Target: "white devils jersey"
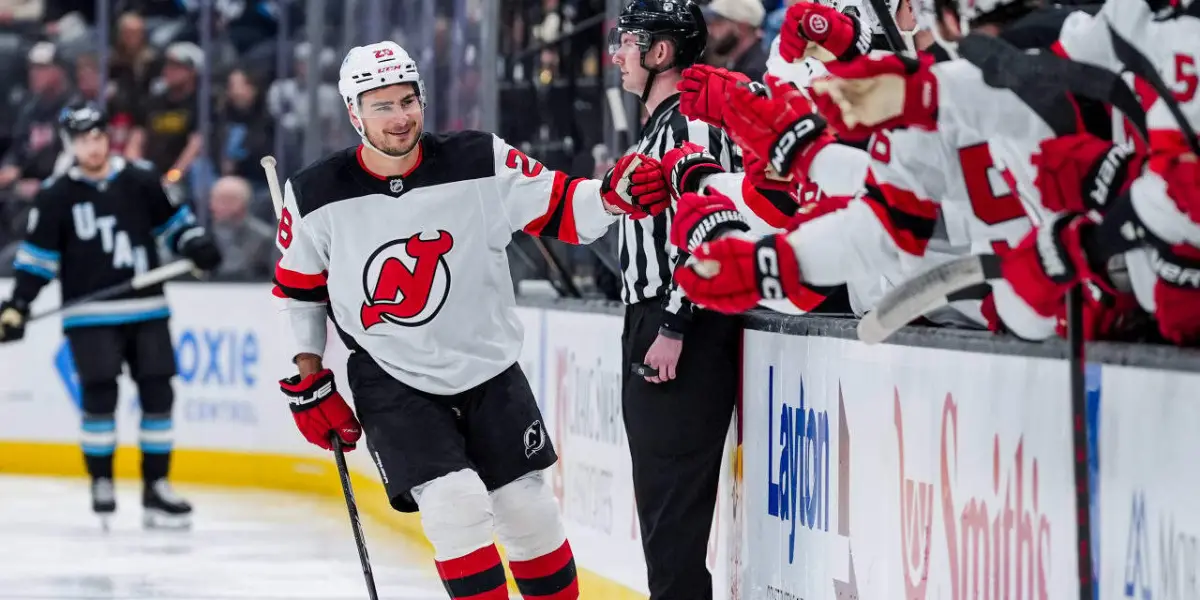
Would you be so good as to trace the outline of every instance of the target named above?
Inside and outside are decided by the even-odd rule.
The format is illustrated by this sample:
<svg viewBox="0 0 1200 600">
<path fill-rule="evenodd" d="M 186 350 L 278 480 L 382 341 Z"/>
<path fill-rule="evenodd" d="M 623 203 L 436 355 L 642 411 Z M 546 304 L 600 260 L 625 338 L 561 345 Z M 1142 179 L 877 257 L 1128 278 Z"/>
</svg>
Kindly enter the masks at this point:
<svg viewBox="0 0 1200 600">
<path fill-rule="evenodd" d="M 278 240 L 283 256 L 276 269 L 275 295 L 281 298 L 294 335 L 295 353 L 324 354 L 327 312 L 350 350 L 367 352 L 387 373 L 413 388 L 440 395 L 455 394 L 484 383 L 516 362 L 523 344 L 523 329 L 514 311 L 515 297 L 505 250 L 515 230 L 578 244 L 595 240 L 617 219 L 603 208 L 597 180 L 574 179 L 548 169 L 490 133 L 475 132 L 423 136 L 418 164 L 407 176 L 384 178 L 368 172 L 361 160 L 362 147 L 342 150 L 307 168 L 287 182 Z"/>
</svg>

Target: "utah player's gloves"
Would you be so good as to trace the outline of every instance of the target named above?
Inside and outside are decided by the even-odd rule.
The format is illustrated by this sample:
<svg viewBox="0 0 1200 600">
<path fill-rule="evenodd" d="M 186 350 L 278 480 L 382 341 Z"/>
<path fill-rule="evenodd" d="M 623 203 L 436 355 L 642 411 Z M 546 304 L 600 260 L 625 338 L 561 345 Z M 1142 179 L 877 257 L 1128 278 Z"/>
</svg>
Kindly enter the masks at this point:
<svg viewBox="0 0 1200 600">
<path fill-rule="evenodd" d="M 677 199 L 683 194 L 689 192 L 695 192 L 699 189 L 701 180 L 708 175 L 725 172 L 725 168 L 704 147 L 689 141 L 684 143 L 679 147 L 669 150 L 663 157 L 661 162 L 668 184 L 672 199 Z"/>
<path fill-rule="evenodd" d="M 178 238 L 177 245 L 179 254 L 193 261 L 197 268 L 204 271 L 211 271 L 217 268 L 222 262 L 222 256 L 212 237 L 201 227 L 194 227 L 181 233 Z"/>
<path fill-rule="evenodd" d="M 675 270 L 675 278 L 688 297 L 697 304 L 723 313 L 737 314 L 753 308 L 762 300 L 781 300 L 787 298 L 798 306 L 804 305 L 806 290 L 800 280 L 798 262 L 785 234 L 775 234 L 755 240 L 737 236 L 729 236 L 699 245 L 691 260 Z"/>
<path fill-rule="evenodd" d="M 1043 207 L 1058 212 L 1066 211 L 1080 213 L 1095 211 L 1095 216 L 1102 215 L 1115 198 L 1128 187 L 1140 172 L 1144 160 L 1136 154 L 1131 146 L 1115 145 L 1090 134 L 1085 133 L 1062 136 L 1042 141 L 1039 152 L 1032 155 L 1031 162 L 1037 169 L 1036 185 L 1041 195 Z"/>
<path fill-rule="evenodd" d="M 298 428 L 308 442 L 331 451 L 330 432 L 336 432 L 343 444 L 343 449 L 347 451 L 353 450 L 362 433 L 361 425 L 348 405 L 337 391 L 332 371 L 325 369 L 301 379 L 300 374 L 280 381 L 281 390 L 289 399 L 293 416 Z"/>
<path fill-rule="evenodd" d="M 673 245 L 692 254 L 700 244 L 717 239 L 721 234 L 731 231 L 749 231 L 749 227 L 730 198 L 709 186 L 703 194 L 691 192 L 685 194 L 680 198 L 670 232 L 670 240 Z"/>
<path fill-rule="evenodd" d="M 28 305 L 21 300 L 8 300 L 0 304 L 0 343 L 16 341 L 23 339 L 25 331 L 25 326 L 28 316 Z"/>
<path fill-rule="evenodd" d="M 680 93 L 680 110 L 683 115 L 691 119 L 698 120 L 718 128 L 725 128 L 725 115 L 728 110 L 727 96 L 729 88 L 735 87 L 739 84 L 747 84 L 751 81 L 746 75 L 718 67 L 699 64 L 684 69 L 681 74 L 683 79 L 677 84 L 677 89 Z"/>
<path fill-rule="evenodd" d="M 811 2 L 800 2 L 787 9 L 784 23 L 780 32 L 780 55 L 786 62 L 794 62 L 810 55 L 809 42 L 815 43 L 829 52 L 838 60 L 847 61 L 867 53 L 871 47 L 871 33 L 856 18 L 842 13 L 836 8 Z"/>
<path fill-rule="evenodd" d="M 1153 261 L 1158 277 L 1154 288 L 1155 314 L 1161 334 L 1176 344 L 1188 346 L 1200 345 L 1200 249 L 1186 244 L 1176 244 L 1167 251 L 1158 251 L 1158 261 Z"/>
<path fill-rule="evenodd" d="M 727 114 L 727 131 L 740 147 L 766 161 L 768 166 L 774 173 L 786 178 L 790 173 L 805 177 L 812 160 L 820 149 L 834 142 L 833 137 L 825 131 L 826 121 L 814 112 L 811 103 L 794 85 L 767 75 L 768 97 L 761 97 L 745 86 L 732 89 L 729 97 L 732 110 Z"/>
<path fill-rule="evenodd" d="M 1043 317 L 1056 317 L 1067 292 L 1076 284 L 1086 281 L 1096 283 L 1105 293 L 1117 293 L 1106 277 L 1100 275 L 1090 266 L 1082 246 L 1082 237 L 1095 223 L 1080 215 L 1063 214 L 1055 217 L 1029 233 L 1018 246 L 1003 255 L 1001 265 L 1003 277 L 1026 304 Z"/>
<path fill-rule="evenodd" d="M 670 205 L 666 179 L 659 161 L 651 157 L 638 153 L 631 153 L 619 158 L 605 176 L 600 189 L 603 201 L 635 219 L 658 215 Z"/>
<path fill-rule="evenodd" d="M 814 101 L 820 112 L 829 121 L 831 128 L 848 137 L 861 138 L 864 133 L 907 126 L 930 130 L 936 129 L 938 108 L 938 81 L 930 68 L 934 63 L 932 55 L 923 53 L 916 59 L 896 54 L 869 54 L 847 62 L 826 63 L 831 76 L 813 82 Z"/>
</svg>

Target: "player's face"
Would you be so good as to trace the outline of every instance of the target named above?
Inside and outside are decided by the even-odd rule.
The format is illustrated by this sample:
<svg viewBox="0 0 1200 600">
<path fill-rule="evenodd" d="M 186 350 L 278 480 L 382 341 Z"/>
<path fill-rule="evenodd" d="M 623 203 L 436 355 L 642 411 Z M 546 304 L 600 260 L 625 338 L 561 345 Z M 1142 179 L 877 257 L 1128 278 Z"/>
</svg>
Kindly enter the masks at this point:
<svg viewBox="0 0 1200 600">
<path fill-rule="evenodd" d="M 107 134 L 99 130 L 93 130 L 88 133 L 72 137 L 72 146 L 77 161 L 82 168 L 87 171 L 99 170 L 108 158 L 109 152 L 109 139 Z"/>
<path fill-rule="evenodd" d="M 404 156 L 412 152 L 418 143 L 423 131 L 423 111 L 415 84 L 408 83 L 386 87 L 365 93 L 361 99 L 361 118 L 367 140 L 377 149 L 385 154 L 396 157 Z"/>
<path fill-rule="evenodd" d="M 649 72 L 641 65 L 641 48 L 638 43 L 639 35 L 632 33 L 621 33 L 620 38 L 620 43 L 615 52 L 612 53 L 612 62 L 620 68 L 622 85 L 625 91 L 636 94 L 641 94 L 644 89 Z"/>
</svg>

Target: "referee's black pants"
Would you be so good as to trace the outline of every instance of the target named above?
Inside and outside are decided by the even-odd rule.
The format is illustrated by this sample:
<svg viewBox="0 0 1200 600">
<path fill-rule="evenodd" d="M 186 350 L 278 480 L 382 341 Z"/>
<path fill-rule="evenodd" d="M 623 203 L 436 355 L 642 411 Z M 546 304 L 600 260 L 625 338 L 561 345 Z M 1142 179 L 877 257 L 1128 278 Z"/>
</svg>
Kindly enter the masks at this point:
<svg viewBox="0 0 1200 600">
<path fill-rule="evenodd" d="M 639 518 L 651 600 L 710 600 L 713 596 L 711 575 L 706 566 L 706 550 L 715 508 L 721 459 L 738 392 L 740 365 L 740 319 L 697 309 L 694 314 L 692 326 L 685 338 L 674 381 L 653 384 L 629 371 L 632 363 L 642 363 L 662 324 L 664 311 L 655 299 L 626 308 L 623 336 L 623 414 L 631 453 L 635 499 Z"/>
</svg>

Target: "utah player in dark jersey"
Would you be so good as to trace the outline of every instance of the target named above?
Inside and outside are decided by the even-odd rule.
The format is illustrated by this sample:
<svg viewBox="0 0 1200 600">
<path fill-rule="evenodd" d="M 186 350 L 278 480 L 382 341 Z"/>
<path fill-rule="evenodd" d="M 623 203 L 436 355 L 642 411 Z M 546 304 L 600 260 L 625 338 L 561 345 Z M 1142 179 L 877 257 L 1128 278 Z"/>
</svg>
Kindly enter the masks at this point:
<svg viewBox="0 0 1200 600">
<path fill-rule="evenodd" d="M 42 287 L 56 277 L 61 281 L 63 304 L 124 282 L 159 265 L 158 243 L 192 260 L 199 269 L 210 270 L 220 264 L 220 253 L 187 205 L 175 205 L 163 190 L 159 173 L 110 153 L 104 112 L 89 105 L 65 109 L 59 123 L 64 143 L 74 155 L 74 163 L 63 175 L 45 181 L 28 219 L 27 234 L 15 257 L 15 285 L 10 299 L 0 304 L 0 343 L 22 339 L 30 307 Z M 142 457 L 144 524 L 149 527 L 178 527 L 190 525 L 191 506 L 172 491 L 167 479 L 171 455 L 173 392 L 170 379 L 177 372 L 168 324 L 169 309 L 160 284 L 105 300 L 81 303 L 63 310 L 62 320 L 82 388 L 82 451 L 91 482 L 93 510 L 105 521 L 116 509 L 113 485 L 113 457 L 116 445 L 115 414 L 118 397 L 117 377 L 126 363 L 137 386 L 142 414 L 139 437 Z"/>
</svg>

